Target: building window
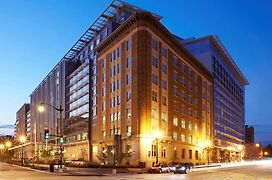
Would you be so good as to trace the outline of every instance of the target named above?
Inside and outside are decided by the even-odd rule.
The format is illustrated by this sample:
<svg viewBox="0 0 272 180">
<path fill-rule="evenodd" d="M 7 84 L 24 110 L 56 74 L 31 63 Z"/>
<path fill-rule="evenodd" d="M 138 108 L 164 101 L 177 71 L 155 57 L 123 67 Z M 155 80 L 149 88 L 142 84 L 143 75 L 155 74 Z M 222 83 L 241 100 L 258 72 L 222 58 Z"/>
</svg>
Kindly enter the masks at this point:
<svg viewBox="0 0 272 180">
<path fill-rule="evenodd" d="M 132 40 L 130 38 L 127 42 L 127 51 L 130 51 L 132 47 Z"/>
<path fill-rule="evenodd" d="M 198 120 L 199 116 L 198 111 L 195 111 L 195 119 Z"/>
<path fill-rule="evenodd" d="M 189 116 L 192 117 L 192 109 L 190 108 L 189 107 L 188 112 Z"/>
<path fill-rule="evenodd" d="M 183 62 L 181 68 L 181 69 L 184 74 L 186 70 L 186 66 Z"/>
<path fill-rule="evenodd" d="M 166 80 L 163 79 L 162 82 L 162 89 L 168 90 L 167 89 L 167 84 Z"/>
<path fill-rule="evenodd" d="M 165 74 L 167 74 L 167 65 L 163 63 L 162 64 L 162 72 Z"/>
<path fill-rule="evenodd" d="M 192 122 L 190 120 L 188 124 L 188 128 L 191 132 L 192 128 Z"/>
<path fill-rule="evenodd" d="M 102 125 L 105 125 L 106 123 L 106 116 L 102 116 Z"/>
<path fill-rule="evenodd" d="M 105 96 L 106 94 L 106 88 L 102 88 L 102 96 Z"/>
<path fill-rule="evenodd" d="M 131 90 L 127 91 L 127 101 L 130 101 L 131 99 L 131 91 L 129 91 Z"/>
<path fill-rule="evenodd" d="M 162 48 L 162 56 L 166 58 L 168 57 L 167 53 L 167 49 L 163 47 Z"/>
<path fill-rule="evenodd" d="M 162 94 L 162 105 L 167 106 L 167 100 L 166 96 L 163 96 Z"/>
<path fill-rule="evenodd" d="M 177 140 L 177 132 L 173 132 L 173 140 Z"/>
<path fill-rule="evenodd" d="M 178 60 L 176 56 L 174 56 L 173 62 L 175 66 L 178 66 Z"/>
<path fill-rule="evenodd" d="M 153 91 L 152 92 L 152 101 L 157 102 L 157 92 Z"/>
<path fill-rule="evenodd" d="M 181 79 L 182 86 L 185 87 L 185 77 L 182 76 Z"/>
<path fill-rule="evenodd" d="M 185 157 L 185 149 L 182 149 L 181 156 L 184 160 Z"/>
<path fill-rule="evenodd" d="M 127 85 L 130 85 L 131 83 L 131 74 L 127 74 L 127 79 L 126 77 L 127 83 Z"/>
<path fill-rule="evenodd" d="M 165 158 L 166 156 L 166 147 L 162 147 L 162 151 L 161 156 Z"/>
<path fill-rule="evenodd" d="M 130 55 L 128 58 L 127 56 L 127 68 L 130 68 L 132 65 L 132 59 Z"/>
<path fill-rule="evenodd" d="M 195 159 L 198 160 L 199 158 L 199 154 L 197 149 L 195 152 Z"/>
<path fill-rule="evenodd" d="M 185 100 L 185 91 L 182 90 L 181 95 L 182 99 Z"/>
<path fill-rule="evenodd" d="M 195 131 L 196 133 L 198 130 L 198 125 L 196 123 L 194 127 Z"/>
<path fill-rule="evenodd" d="M 178 91 L 177 86 L 174 86 L 173 88 L 173 92 L 175 96 L 178 96 Z"/>
<path fill-rule="evenodd" d="M 192 104 L 192 96 L 190 95 L 189 94 L 188 99 L 189 104 Z"/>
<path fill-rule="evenodd" d="M 156 68 L 158 68 L 158 59 L 156 57 L 152 56 L 152 66 Z"/>
<path fill-rule="evenodd" d="M 156 108 L 152 108 L 152 113 L 151 111 L 152 119 L 157 120 L 158 114 L 157 113 L 157 109 Z"/>
<path fill-rule="evenodd" d="M 158 42 L 156 40 L 152 39 L 151 44 L 153 49 L 157 51 L 158 49 Z"/>
<path fill-rule="evenodd" d="M 181 109 L 182 114 L 185 114 L 185 108 L 184 104 L 182 104 Z"/>
<path fill-rule="evenodd" d="M 157 146 L 156 145 L 152 145 L 151 150 L 151 155 L 152 157 L 156 157 Z"/>
<path fill-rule="evenodd" d="M 191 135 L 189 136 L 188 137 L 188 143 L 192 144 L 192 135 Z"/>
<path fill-rule="evenodd" d="M 181 134 L 181 141 L 183 142 L 187 141 L 186 140 L 185 134 Z"/>
<path fill-rule="evenodd" d="M 173 77 L 176 82 L 178 78 L 178 73 L 175 71 L 174 70 Z"/>
<path fill-rule="evenodd" d="M 191 69 L 189 67 L 189 77 L 192 78 L 193 77 L 193 73 Z"/>
<path fill-rule="evenodd" d="M 129 108 L 127 108 L 127 118 L 131 118 L 131 109 Z"/>
<path fill-rule="evenodd" d="M 157 76 L 154 74 L 152 74 L 152 83 L 156 85 L 157 85 Z"/>
<path fill-rule="evenodd" d="M 102 101 L 102 111 L 105 111 L 105 105 L 106 107 L 105 101 Z"/>
<path fill-rule="evenodd" d="M 178 120 L 177 116 L 174 116 L 173 120 L 173 124 L 174 126 L 178 126 Z"/>
<path fill-rule="evenodd" d="M 106 136 L 106 132 L 104 131 L 102 131 L 102 138 L 105 138 Z"/>
<path fill-rule="evenodd" d="M 127 136 L 131 136 L 131 126 L 127 126 Z"/>
<path fill-rule="evenodd" d="M 189 159 L 192 159 L 192 150 L 189 150 Z"/>
<path fill-rule="evenodd" d="M 102 68 L 105 68 L 106 59 L 102 59 L 102 63 L 101 61 L 102 65 Z"/>
<path fill-rule="evenodd" d="M 164 123 L 165 122 L 167 121 L 167 116 L 165 112 L 162 112 L 161 119 Z"/>
</svg>

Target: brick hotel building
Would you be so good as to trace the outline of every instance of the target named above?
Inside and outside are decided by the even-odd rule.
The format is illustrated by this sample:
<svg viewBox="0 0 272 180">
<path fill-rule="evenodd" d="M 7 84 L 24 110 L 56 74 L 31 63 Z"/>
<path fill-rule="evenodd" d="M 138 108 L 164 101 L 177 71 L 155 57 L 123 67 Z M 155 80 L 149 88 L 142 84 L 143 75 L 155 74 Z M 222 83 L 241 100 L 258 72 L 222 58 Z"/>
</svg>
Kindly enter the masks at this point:
<svg viewBox="0 0 272 180">
<path fill-rule="evenodd" d="M 212 154 L 208 142 L 213 142 L 213 94 L 213 74 L 185 48 L 178 37 L 170 33 L 160 22 L 162 17 L 119 0 L 115 0 L 105 10 L 30 95 L 30 133 L 29 144 L 34 147 L 33 156 L 39 157 L 41 152 L 45 147 L 45 142 L 43 134 L 45 128 L 49 129 L 50 134 L 63 134 L 65 139 L 64 146 L 64 157 L 68 160 L 82 160 L 101 163 L 106 155 L 115 154 L 122 164 L 142 165 L 147 167 L 153 165 L 156 161 L 163 162 L 183 161 L 197 163 L 205 163 L 212 158 Z M 59 113 L 49 106 L 45 106 L 45 111 L 41 113 L 38 109 L 39 102 L 44 102 L 55 107 L 60 107 L 64 109 L 61 120 Z M 56 151 L 55 138 L 48 141 L 46 148 Z M 155 136 L 159 131 L 160 137 Z M 120 158 L 126 154 L 126 158 Z"/>
</svg>

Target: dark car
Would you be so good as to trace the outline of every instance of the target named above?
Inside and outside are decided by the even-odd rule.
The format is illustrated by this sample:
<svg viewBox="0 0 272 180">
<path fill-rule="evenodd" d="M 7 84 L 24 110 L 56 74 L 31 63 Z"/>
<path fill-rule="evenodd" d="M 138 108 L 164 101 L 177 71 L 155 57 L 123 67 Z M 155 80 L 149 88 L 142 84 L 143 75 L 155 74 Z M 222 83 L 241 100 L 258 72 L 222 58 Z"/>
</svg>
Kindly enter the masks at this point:
<svg viewBox="0 0 272 180">
<path fill-rule="evenodd" d="M 180 164 L 177 162 L 172 162 L 168 163 L 168 164 L 170 172 L 174 172 L 174 170 L 176 166 L 176 165 Z"/>
<path fill-rule="evenodd" d="M 174 174 L 180 174 L 178 173 L 185 174 L 186 174 L 190 172 L 194 167 L 193 163 L 179 163 L 179 164 L 175 166 L 174 170 Z"/>
</svg>

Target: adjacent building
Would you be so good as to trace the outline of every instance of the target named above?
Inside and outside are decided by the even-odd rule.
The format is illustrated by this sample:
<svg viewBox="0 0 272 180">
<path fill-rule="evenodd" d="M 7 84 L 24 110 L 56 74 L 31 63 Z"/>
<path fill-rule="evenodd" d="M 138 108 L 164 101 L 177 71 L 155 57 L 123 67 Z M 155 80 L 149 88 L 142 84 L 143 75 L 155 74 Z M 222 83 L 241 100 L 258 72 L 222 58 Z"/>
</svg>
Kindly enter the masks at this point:
<svg viewBox="0 0 272 180">
<path fill-rule="evenodd" d="M 213 115 L 214 123 L 214 140 L 213 145 L 215 148 L 213 152 L 214 161 L 236 161 L 242 159 L 245 140 L 245 86 L 249 84 L 247 80 L 225 48 L 217 36 L 208 36 L 201 38 L 193 38 L 181 41 L 190 52 L 212 73 L 214 78 L 213 91 L 214 117 Z"/>
<path fill-rule="evenodd" d="M 254 127 L 252 126 L 246 125 L 245 128 L 245 144 L 252 143 L 256 142 L 255 141 L 254 134 Z"/>
<path fill-rule="evenodd" d="M 21 136 L 27 136 L 27 130 L 28 124 L 29 120 L 28 122 L 29 117 L 28 115 L 30 111 L 30 104 L 28 103 L 26 103 L 17 111 L 16 116 L 16 121 L 14 126 L 15 138 L 17 138 L 17 139 Z"/>
</svg>

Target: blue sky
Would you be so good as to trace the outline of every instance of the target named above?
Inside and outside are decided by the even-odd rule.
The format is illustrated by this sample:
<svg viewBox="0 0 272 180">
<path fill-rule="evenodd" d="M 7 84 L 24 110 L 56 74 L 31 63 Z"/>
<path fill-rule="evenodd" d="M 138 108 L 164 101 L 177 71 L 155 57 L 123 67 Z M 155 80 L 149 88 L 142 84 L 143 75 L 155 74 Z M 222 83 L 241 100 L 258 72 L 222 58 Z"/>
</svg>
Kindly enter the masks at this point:
<svg viewBox="0 0 272 180">
<path fill-rule="evenodd" d="M 30 94 L 41 81 L 63 56 L 68 50 L 105 8 L 112 1 L 108 0 L 51 0 L 44 1 L 30 0 L 26 1 L 20 0 L 15 0 L 11 1 L 2 1 L 0 8 L 0 98 L 0 125 L 10 124 L 14 124 L 16 112 L 24 102 L 28 102 Z M 127 0 L 132 4 L 151 11 L 163 16 L 162 23 L 172 32 L 184 38 L 205 36 L 211 34 L 217 34 L 251 84 L 246 89 L 246 123 L 255 126 L 256 136 L 256 140 L 266 141 L 270 141 L 270 131 L 272 127 L 270 104 L 272 97 L 272 76 L 270 75 L 272 64 L 272 48 L 271 44 L 272 40 L 272 1 L 268 0 L 257 1 L 253 0 L 244 1 L 240 0 L 217 1 L 213 0 L 197 1 L 173 0 L 169 1 L 161 0 Z M 0 134 L 5 131 L 0 127 Z"/>
</svg>

